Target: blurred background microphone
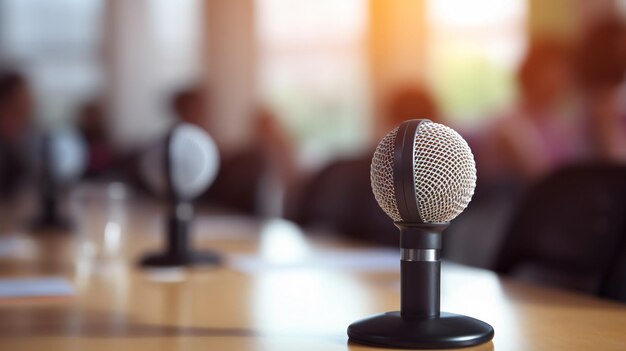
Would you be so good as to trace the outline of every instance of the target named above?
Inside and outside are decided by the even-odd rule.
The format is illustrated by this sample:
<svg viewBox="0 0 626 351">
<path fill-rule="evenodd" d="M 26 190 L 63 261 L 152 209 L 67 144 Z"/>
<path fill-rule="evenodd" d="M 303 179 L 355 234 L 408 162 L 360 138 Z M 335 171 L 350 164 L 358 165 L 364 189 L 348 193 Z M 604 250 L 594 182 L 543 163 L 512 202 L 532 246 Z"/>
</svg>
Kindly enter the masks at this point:
<svg viewBox="0 0 626 351">
<path fill-rule="evenodd" d="M 65 190 L 78 181 L 86 166 L 86 146 L 84 140 L 74 129 L 65 128 L 63 129 L 45 131 L 35 139 L 33 153 L 33 166 L 37 188 L 37 200 L 38 212 L 32 224 L 32 229 L 36 231 L 67 231 L 71 225 L 71 221 L 67 218 L 61 203 L 64 199 Z"/>
<path fill-rule="evenodd" d="M 216 253 L 191 251 L 189 237 L 190 222 L 193 216 L 193 206 L 191 201 L 207 189 L 214 180 L 217 175 L 219 167 L 219 153 L 216 145 L 209 135 L 200 128 L 188 123 L 177 123 L 171 128 L 163 141 L 149 151 L 142 160 L 141 169 L 146 181 L 153 191 L 165 199 L 167 208 L 167 227 L 166 246 L 164 252 L 148 255 L 141 260 L 141 265 L 158 267 L 181 266 L 199 264 L 216 264 L 220 263 L 220 258 Z"/>
<path fill-rule="evenodd" d="M 376 149 L 371 166 L 371 182 L 374 195 L 380 206 L 400 230 L 401 264 L 401 311 L 376 315 L 352 324 L 348 327 L 348 334 L 351 340 L 369 345 L 405 348 L 455 348 L 475 345 L 490 341 L 494 334 L 493 328 L 484 322 L 465 316 L 440 311 L 440 250 L 442 246 L 442 233 L 453 219 L 457 217 L 471 201 L 476 184 L 476 167 L 472 153 L 467 143 L 457 132 L 446 126 L 426 120 L 408 120 L 385 136 Z"/>
</svg>

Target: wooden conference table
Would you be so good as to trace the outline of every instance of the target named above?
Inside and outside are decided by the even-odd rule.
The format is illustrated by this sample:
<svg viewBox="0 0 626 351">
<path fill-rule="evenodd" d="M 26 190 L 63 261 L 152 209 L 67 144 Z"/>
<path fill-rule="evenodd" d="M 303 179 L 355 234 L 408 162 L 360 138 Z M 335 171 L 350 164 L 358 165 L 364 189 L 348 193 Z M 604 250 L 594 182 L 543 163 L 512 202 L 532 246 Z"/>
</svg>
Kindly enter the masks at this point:
<svg viewBox="0 0 626 351">
<path fill-rule="evenodd" d="M 61 276 L 70 281 L 75 291 L 73 296 L 0 300 L 0 350 L 108 350 L 369 350 L 373 348 L 348 343 L 346 329 L 351 322 L 372 314 L 399 309 L 399 275 L 395 265 L 397 252 L 373 249 L 363 245 L 322 236 L 306 236 L 293 224 L 280 220 L 253 220 L 234 216 L 198 215 L 195 227 L 196 248 L 211 248 L 224 254 L 228 261 L 223 267 L 209 269 L 158 271 L 140 271 L 134 263 L 141 254 L 160 245 L 162 223 L 159 208 L 128 200 L 122 188 L 112 185 L 98 196 L 92 188 L 74 200 L 75 232 L 71 235 L 40 236 L 13 231 L 0 237 L 4 245 L 12 248 L 0 256 L 0 274 L 4 277 Z M 468 350 L 626 350 L 626 306 L 617 303 L 500 278 L 490 272 L 444 263 L 442 282 L 442 310 L 469 315 L 490 323 L 495 329 L 494 341 Z"/>
</svg>

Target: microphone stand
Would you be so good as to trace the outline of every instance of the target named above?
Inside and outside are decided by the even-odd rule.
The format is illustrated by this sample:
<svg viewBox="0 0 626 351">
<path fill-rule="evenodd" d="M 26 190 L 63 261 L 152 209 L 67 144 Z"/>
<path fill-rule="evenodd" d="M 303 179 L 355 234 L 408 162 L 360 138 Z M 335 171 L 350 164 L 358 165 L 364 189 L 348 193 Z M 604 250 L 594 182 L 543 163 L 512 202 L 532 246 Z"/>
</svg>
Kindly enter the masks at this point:
<svg viewBox="0 0 626 351">
<path fill-rule="evenodd" d="M 192 251 L 189 236 L 189 232 L 193 216 L 193 206 L 190 199 L 185 199 L 178 195 L 175 190 L 172 179 L 172 166 L 170 149 L 172 136 L 176 126 L 174 126 L 167 135 L 164 159 L 164 170 L 166 178 L 166 189 L 168 201 L 167 235 L 166 246 L 163 252 L 150 254 L 140 260 L 140 265 L 144 267 L 172 267 L 202 265 L 219 265 L 222 260 L 221 256 L 217 253 L 213 251 Z"/>
<path fill-rule="evenodd" d="M 396 226 L 400 229 L 401 273 L 401 311 L 383 313 L 355 322 L 348 327 L 348 334 L 351 341 L 363 344 L 380 347 L 445 349 L 472 346 L 487 342 L 493 338 L 494 330 L 489 324 L 470 317 L 440 311 L 440 282 L 441 262 L 439 258 L 441 247 L 441 232 L 447 228 L 448 223 L 438 224 L 415 224 L 396 222 Z"/>
<path fill-rule="evenodd" d="M 191 248 L 189 233 L 191 221 L 193 217 L 193 207 L 189 201 L 174 201 L 170 203 L 167 220 L 166 245 L 162 252 L 150 254 L 141 259 L 140 265 L 144 267 L 171 267 L 201 265 L 217 265 L 221 263 L 221 256 L 215 252 L 211 251 L 196 251 Z"/>
<path fill-rule="evenodd" d="M 39 212 L 36 217 L 32 222 L 30 226 L 33 231 L 39 233 L 47 233 L 66 232 L 71 228 L 71 224 L 69 220 L 61 215 L 59 209 L 59 187 L 52 169 L 51 140 L 52 136 L 46 132 L 42 138 L 40 153 L 41 153 L 41 173 L 38 178 L 38 188 Z"/>
</svg>

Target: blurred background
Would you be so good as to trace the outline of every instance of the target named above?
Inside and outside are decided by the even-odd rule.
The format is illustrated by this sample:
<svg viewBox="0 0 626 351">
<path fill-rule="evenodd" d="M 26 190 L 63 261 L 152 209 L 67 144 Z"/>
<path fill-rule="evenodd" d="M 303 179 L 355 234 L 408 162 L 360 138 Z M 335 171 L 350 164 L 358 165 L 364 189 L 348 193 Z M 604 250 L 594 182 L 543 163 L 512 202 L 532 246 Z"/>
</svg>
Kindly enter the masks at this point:
<svg viewBox="0 0 626 351">
<path fill-rule="evenodd" d="M 78 182 L 123 183 L 140 196 L 154 198 L 136 165 L 176 121 L 190 122 L 206 130 L 219 147 L 221 166 L 214 185 L 197 199 L 198 208 L 265 218 L 283 217 L 306 227 L 379 245 L 398 245 L 396 228 L 378 207 L 369 187 L 369 166 L 374 148 L 386 133 L 407 118 L 426 118 L 451 126 L 464 136 L 476 155 L 479 183 L 473 202 L 446 234 L 444 256 L 458 262 L 494 270 L 518 206 L 534 187 L 556 171 L 571 164 L 596 163 L 619 165 L 626 160 L 626 0 L 341 0 L 134 0 L 0 0 L 0 201 L 10 203 L 22 193 L 35 191 L 37 140 L 69 130 L 80 138 L 86 161 Z M 6 205 L 1 216 L 12 217 L 14 207 Z M 72 158 L 70 151 L 60 154 L 60 159 Z"/>
</svg>

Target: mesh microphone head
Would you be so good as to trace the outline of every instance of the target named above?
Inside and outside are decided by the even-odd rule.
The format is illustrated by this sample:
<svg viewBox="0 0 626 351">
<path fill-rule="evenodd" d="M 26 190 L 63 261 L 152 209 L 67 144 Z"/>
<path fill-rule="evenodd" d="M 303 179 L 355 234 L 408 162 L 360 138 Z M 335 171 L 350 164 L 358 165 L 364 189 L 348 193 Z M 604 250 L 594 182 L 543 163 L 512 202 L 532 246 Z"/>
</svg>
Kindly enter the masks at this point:
<svg viewBox="0 0 626 351">
<path fill-rule="evenodd" d="M 180 123 L 172 130 L 169 138 L 151 149 L 149 153 L 145 155 L 142 166 L 142 170 L 150 187 L 159 194 L 167 194 L 168 178 L 171 183 L 171 189 L 177 197 L 184 199 L 194 199 L 209 187 L 217 175 L 219 168 L 219 154 L 216 144 L 208 134 L 200 128 L 188 123 Z M 169 160 L 169 175 L 163 174 L 168 170 L 164 163 L 164 154 Z"/>
<path fill-rule="evenodd" d="M 64 128 L 49 131 L 36 136 L 34 143 L 34 147 L 31 161 L 36 172 L 41 175 L 45 174 L 53 180 L 55 184 L 62 185 L 67 185 L 77 180 L 85 170 L 87 163 L 87 147 L 84 139 L 77 131 L 71 128 Z"/>
<path fill-rule="evenodd" d="M 473 195 L 476 183 L 476 168 L 472 152 L 467 143 L 459 134 L 449 127 L 426 120 L 410 120 L 388 133 L 379 144 L 373 156 L 371 168 L 371 184 L 374 195 L 381 208 L 396 222 L 419 223 L 446 223 L 458 216 L 467 206 Z"/>
</svg>

